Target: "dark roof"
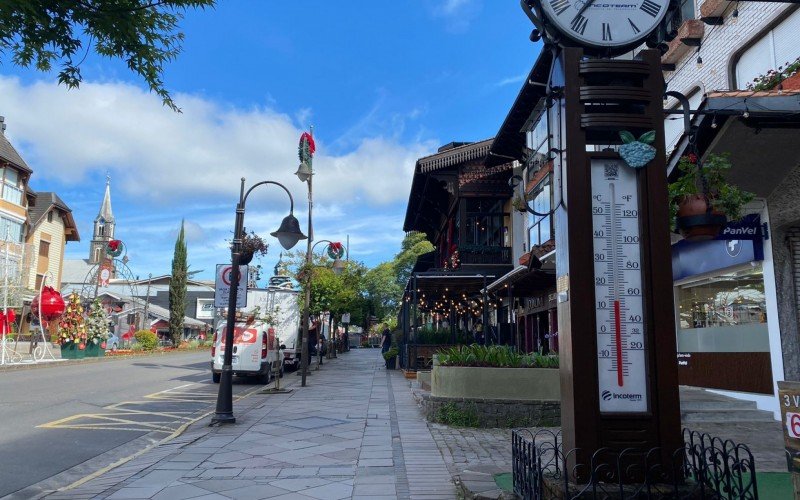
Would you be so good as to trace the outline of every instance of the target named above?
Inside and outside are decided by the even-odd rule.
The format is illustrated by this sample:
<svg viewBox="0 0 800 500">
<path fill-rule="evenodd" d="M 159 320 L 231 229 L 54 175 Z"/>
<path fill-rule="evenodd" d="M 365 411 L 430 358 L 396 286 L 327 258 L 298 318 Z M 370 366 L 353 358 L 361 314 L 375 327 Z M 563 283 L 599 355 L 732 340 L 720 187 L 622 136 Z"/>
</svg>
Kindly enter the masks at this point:
<svg viewBox="0 0 800 500">
<path fill-rule="evenodd" d="M 442 147 L 437 153 L 418 159 L 415 166 L 404 225 L 404 231 L 422 231 L 428 233 L 433 230 L 440 215 L 447 209 L 446 205 L 449 197 L 447 190 L 438 182 L 429 182 L 433 173 L 471 161 L 484 161 L 493 139 L 488 139 L 470 143 L 451 143 Z"/>
<path fill-rule="evenodd" d="M 29 174 L 33 172 L 16 150 L 7 139 L 2 131 L 0 131 L 0 160 L 10 163 Z"/>
<path fill-rule="evenodd" d="M 549 78 L 553 60 L 552 51 L 542 50 L 524 83 L 519 93 L 491 145 L 486 162 L 486 166 L 493 166 L 507 162 L 512 159 L 522 161 L 522 153 L 526 145 L 525 134 L 522 129 L 537 104 L 546 94 L 546 85 Z"/>
<path fill-rule="evenodd" d="M 73 229 L 65 234 L 67 241 L 78 241 L 80 240 L 76 224 L 72 216 L 72 211 L 60 197 L 55 192 L 30 192 L 34 195 L 29 198 L 31 202 L 28 209 L 31 227 L 36 227 L 43 219 L 49 211 L 53 208 L 60 210 L 64 217 L 65 226 L 70 229 Z"/>
</svg>

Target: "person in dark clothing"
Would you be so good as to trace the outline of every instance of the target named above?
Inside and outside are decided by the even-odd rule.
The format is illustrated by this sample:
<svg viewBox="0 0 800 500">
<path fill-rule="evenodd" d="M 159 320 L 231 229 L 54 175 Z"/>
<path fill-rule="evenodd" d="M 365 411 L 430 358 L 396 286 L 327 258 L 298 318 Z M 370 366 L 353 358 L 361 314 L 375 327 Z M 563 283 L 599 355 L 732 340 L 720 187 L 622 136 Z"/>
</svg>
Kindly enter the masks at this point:
<svg viewBox="0 0 800 500">
<path fill-rule="evenodd" d="M 385 328 L 382 333 L 381 348 L 381 354 L 386 353 L 391 347 L 392 339 L 390 330 L 387 328 Z M 387 365 L 388 367 L 388 360 L 386 360 Z"/>
<path fill-rule="evenodd" d="M 319 332 L 318 325 L 318 321 L 312 321 L 308 331 L 308 347 L 309 357 L 317 356 L 317 347 Z"/>
</svg>

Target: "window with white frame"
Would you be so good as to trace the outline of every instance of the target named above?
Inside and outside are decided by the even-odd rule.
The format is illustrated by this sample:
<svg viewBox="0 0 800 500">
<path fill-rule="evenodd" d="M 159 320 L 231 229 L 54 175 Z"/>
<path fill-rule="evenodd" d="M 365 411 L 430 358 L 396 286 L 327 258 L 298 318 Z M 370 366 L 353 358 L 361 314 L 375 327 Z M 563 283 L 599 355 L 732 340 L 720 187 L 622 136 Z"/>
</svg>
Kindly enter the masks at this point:
<svg viewBox="0 0 800 500">
<path fill-rule="evenodd" d="M 529 214 L 528 239 L 531 248 L 535 246 L 540 245 L 554 238 L 554 223 L 552 215 L 539 215 Z M 549 174 L 531 190 L 528 196 L 533 210 L 540 214 L 547 214 L 551 211 L 553 203 L 552 186 L 552 174 Z"/>
<path fill-rule="evenodd" d="M 23 223 L 6 217 L 0 216 L 0 240 L 7 240 L 22 243 L 24 234 L 23 227 Z"/>
<path fill-rule="evenodd" d="M 730 86 L 740 89 L 744 89 L 757 77 L 765 74 L 771 70 L 795 61 L 800 55 L 800 10 L 796 10 L 776 26 L 753 43 L 740 55 L 735 67 L 735 85 Z"/>
<path fill-rule="evenodd" d="M 2 187 L 2 199 L 15 204 L 20 205 L 22 204 L 22 195 L 21 182 L 19 173 L 16 169 L 9 167 L 2 167 L 2 183 L 0 183 Z"/>
</svg>

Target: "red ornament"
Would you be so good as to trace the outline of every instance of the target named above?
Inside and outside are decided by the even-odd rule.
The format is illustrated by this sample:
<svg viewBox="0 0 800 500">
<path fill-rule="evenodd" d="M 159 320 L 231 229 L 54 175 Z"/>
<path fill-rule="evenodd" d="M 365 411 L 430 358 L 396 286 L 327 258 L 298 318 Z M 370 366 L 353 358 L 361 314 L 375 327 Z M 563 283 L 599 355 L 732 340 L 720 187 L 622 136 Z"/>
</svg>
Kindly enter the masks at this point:
<svg viewBox="0 0 800 500">
<path fill-rule="evenodd" d="M 121 240 L 110 240 L 108 244 L 109 249 L 113 250 L 111 251 L 116 251 L 119 249 L 120 241 Z"/>
<path fill-rule="evenodd" d="M 86 345 L 84 345 L 86 344 L 82 342 L 78 345 L 78 349 L 81 350 L 85 350 Z"/>
<path fill-rule="evenodd" d="M 688 161 L 692 164 L 696 164 L 698 160 L 698 156 L 694 153 L 689 153 L 687 156 Z"/>
<path fill-rule="evenodd" d="M 100 348 L 102 349 L 106 349 L 107 347 L 107 343 L 104 341 L 100 343 Z"/>
<path fill-rule="evenodd" d="M 38 316 L 41 308 L 41 314 L 42 318 L 49 321 L 59 318 L 64 312 L 66 307 L 63 299 L 60 293 L 51 287 L 47 286 L 42 289 L 41 294 L 34 297 L 31 303 L 31 311 L 33 315 Z"/>
</svg>

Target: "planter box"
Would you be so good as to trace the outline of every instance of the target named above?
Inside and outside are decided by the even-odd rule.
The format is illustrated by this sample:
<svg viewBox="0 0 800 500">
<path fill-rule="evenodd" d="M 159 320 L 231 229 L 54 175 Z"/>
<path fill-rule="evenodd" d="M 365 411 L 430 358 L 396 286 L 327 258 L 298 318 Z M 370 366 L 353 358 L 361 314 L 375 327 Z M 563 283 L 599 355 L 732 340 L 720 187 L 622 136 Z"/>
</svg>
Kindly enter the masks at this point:
<svg viewBox="0 0 800 500">
<path fill-rule="evenodd" d="M 99 344 L 88 343 L 85 350 L 85 357 L 104 357 L 104 352 L 105 350 L 101 348 Z"/>
<path fill-rule="evenodd" d="M 73 342 L 69 342 L 60 345 L 60 353 L 62 359 L 77 359 L 77 353 L 78 349 L 76 344 Z"/>
<path fill-rule="evenodd" d="M 538 368 L 501 368 L 479 367 L 462 367 L 434 365 L 431 374 L 431 397 L 529 401 L 560 401 L 560 377 L 558 369 Z"/>
</svg>

